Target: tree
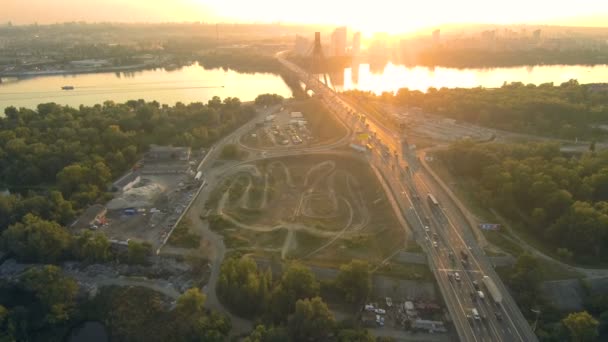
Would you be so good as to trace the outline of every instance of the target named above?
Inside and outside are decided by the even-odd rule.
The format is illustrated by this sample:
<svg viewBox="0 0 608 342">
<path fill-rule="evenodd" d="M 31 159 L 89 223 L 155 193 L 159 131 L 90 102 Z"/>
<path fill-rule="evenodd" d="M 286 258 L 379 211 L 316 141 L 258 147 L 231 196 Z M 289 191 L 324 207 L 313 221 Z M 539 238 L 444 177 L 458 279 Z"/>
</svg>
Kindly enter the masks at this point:
<svg viewBox="0 0 608 342">
<path fill-rule="evenodd" d="M 73 164 L 63 168 L 56 176 L 59 187 L 66 198 L 69 198 L 73 193 L 77 191 L 81 184 L 86 184 L 86 183 L 90 170 L 87 168 L 79 164 Z"/>
<path fill-rule="evenodd" d="M 243 342 L 281 342 L 288 341 L 288 337 L 287 330 L 282 327 L 267 327 L 263 325 L 257 325 L 256 327 L 247 338 L 245 338 Z"/>
<path fill-rule="evenodd" d="M 359 304 L 366 300 L 368 295 L 371 290 L 371 280 L 368 263 L 360 260 L 353 260 L 350 264 L 342 265 L 336 279 L 336 283 L 337 289 L 341 291 L 349 303 L 355 304 Z"/>
<path fill-rule="evenodd" d="M 289 317 L 288 324 L 289 334 L 294 341 L 320 341 L 326 339 L 333 330 L 336 324 L 334 316 L 322 299 L 318 297 L 310 299 L 297 300 L 295 307 L 295 312 Z"/>
<path fill-rule="evenodd" d="M 265 106 L 271 105 L 280 104 L 282 103 L 284 99 L 282 96 L 275 94 L 261 94 L 256 97 L 255 102 L 256 105 Z"/>
<path fill-rule="evenodd" d="M 271 303 L 271 313 L 275 321 L 284 321 L 286 316 L 293 312 L 296 301 L 302 299 L 311 298 L 318 296 L 320 286 L 311 270 L 300 263 L 294 262 L 288 264 L 277 286 L 273 289 Z"/>
<path fill-rule="evenodd" d="M 191 288 L 178 298 L 176 307 L 173 312 L 174 316 L 174 325 L 175 330 L 173 334 L 179 341 L 224 341 L 231 328 L 229 320 L 225 317 L 214 313 L 208 314 L 205 310 L 204 305 L 206 298 L 198 288 Z"/>
<path fill-rule="evenodd" d="M 176 306 L 176 312 L 181 318 L 201 316 L 204 314 L 204 306 L 206 299 L 205 295 L 197 288 L 191 288 L 185 292 L 178 298 Z"/>
<path fill-rule="evenodd" d="M 128 244 L 127 258 L 127 262 L 131 264 L 143 264 L 147 263 L 147 257 L 152 254 L 152 247 L 149 243 L 145 242 L 141 243 L 134 241 L 129 241 Z"/>
<path fill-rule="evenodd" d="M 349 342 L 353 341 L 360 342 L 375 342 L 376 340 L 367 329 L 343 329 L 339 331 L 337 338 L 338 342 Z"/>
<path fill-rule="evenodd" d="M 218 295 L 222 301 L 236 313 L 245 317 L 249 317 L 262 312 L 269 299 L 270 288 L 271 284 L 271 277 L 269 272 L 264 273 L 258 270 L 257 264 L 250 258 L 244 257 L 242 258 L 232 258 L 225 260 L 221 267 L 220 276 L 217 287 Z"/>
<path fill-rule="evenodd" d="M 75 257 L 81 260 L 92 263 L 97 262 L 104 262 L 108 260 L 111 254 L 110 247 L 110 243 L 105 234 L 98 233 L 94 234 L 89 231 L 85 231 L 74 240 L 72 250 Z"/>
<path fill-rule="evenodd" d="M 77 293 L 78 287 L 77 283 L 71 278 L 65 277 L 62 273 L 61 269 L 56 266 L 48 265 L 41 268 L 32 268 L 25 272 L 21 279 L 26 289 L 33 292 L 36 296 L 45 306 L 48 312 L 46 320 L 51 323 L 56 323 L 68 320 L 74 304 L 74 299 Z"/>
<path fill-rule="evenodd" d="M 588 313 L 589 312 L 584 311 L 582 312 L 572 313 L 562 320 L 562 324 L 566 327 L 570 334 L 572 341 L 579 342 L 588 342 L 596 340 L 598 336 L 598 330 L 599 322 Z"/>
<path fill-rule="evenodd" d="M 54 262 L 60 260 L 65 254 L 71 242 L 71 236 L 65 229 L 55 222 L 43 220 L 33 215 L 27 214 L 21 222 L 13 225 L 3 232 L 1 238 L 1 245 L 4 250 L 14 253 L 18 259 L 25 261 L 44 262 Z"/>
<path fill-rule="evenodd" d="M 540 277 L 539 273 L 540 269 L 538 261 L 531 254 L 523 253 L 518 258 L 510 273 L 510 275 L 507 279 L 507 283 L 513 292 L 514 296 L 524 312 L 528 312 L 530 308 L 536 305 L 541 297 L 539 295 Z"/>
</svg>

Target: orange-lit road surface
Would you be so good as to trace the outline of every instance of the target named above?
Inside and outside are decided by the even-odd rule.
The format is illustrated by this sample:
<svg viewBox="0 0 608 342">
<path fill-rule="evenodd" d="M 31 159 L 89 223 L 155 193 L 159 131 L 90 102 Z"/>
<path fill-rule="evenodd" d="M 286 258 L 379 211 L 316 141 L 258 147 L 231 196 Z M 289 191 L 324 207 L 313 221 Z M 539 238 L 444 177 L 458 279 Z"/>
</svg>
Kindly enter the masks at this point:
<svg viewBox="0 0 608 342">
<path fill-rule="evenodd" d="M 376 132 L 378 139 L 372 140 L 372 150 L 368 159 L 370 163 L 380 170 L 399 203 L 402 213 L 414 232 L 415 238 L 427 253 L 430 268 L 435 276 L 453 322 L 461 341 L 518 341 L 525 342 L 538 340 L 531 328 L 493 268 L 482 249 L 478 247 L 469 223 L 444 191 L 426 171 L 417 159 L 415 152 L 406 151 L 402 155 L 401 138 L 398 133 L 392 131 L 373 118 L 355 110 L 338 95 L 316 78 L 310 76 L 303 70 L 294 64 L 284 59 L 280 53 L 276 56 L 282 64 L 293 72 L 317 94 L 322 96 L 324 102 L 340 120 L 350 126 L 352 132 L 363 131 Z M 483 276 L 490 277 L 501 292 L 503 300 L 495 304 L 482 281 Z M 485 299 L 479 299 L 473 281 L 477 281 L 479 287 L 485 294 Z M 432 193 L 439 203 L 438 207 L 427 201 L 427 193 Z M 474 319 L 472 312 L 473 307 L 479 312 L 480 320 Z M 466 253 L 468 261 L 466 267 L 462 262 L 462 252 Z M 457 271 L 460 277 L 459 281 L 453 277 Z"/>
</svg>

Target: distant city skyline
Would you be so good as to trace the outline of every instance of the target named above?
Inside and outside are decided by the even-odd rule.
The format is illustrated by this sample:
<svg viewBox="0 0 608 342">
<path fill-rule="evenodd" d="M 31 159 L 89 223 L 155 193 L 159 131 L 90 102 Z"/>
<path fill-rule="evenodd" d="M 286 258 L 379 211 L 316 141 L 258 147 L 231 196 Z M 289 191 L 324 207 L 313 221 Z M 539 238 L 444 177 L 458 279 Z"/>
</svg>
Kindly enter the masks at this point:
<svg viewBox="0 0 608 342">
<path fill-rule="evenodd" d="M 604 27 L 608 26 L 608 1 L 580 0 L 575 3 L 563 1 L 539 0 L 517 0 L 494 2 L 483 0 L 462 0 L 457 2 L 449 0 L 406 1 L 378 0 L 371 2 L 356 2 L 344 0 L 312 0 L 301 2 L 273 0 L 106 0 L 92 4 L 88 1 L 74 0 L 2 0 L 2 10 L 0 14 L 0 22 L 11 22 L 15 24 L 44 24 L 74 21 L 99 22 L 221 22 L 307 24 L 345 25 L 367 33 L 377 32 L 404 33 L 446 24 L 484 23 L 493 24 L 537 24 Z"/>
</svg>

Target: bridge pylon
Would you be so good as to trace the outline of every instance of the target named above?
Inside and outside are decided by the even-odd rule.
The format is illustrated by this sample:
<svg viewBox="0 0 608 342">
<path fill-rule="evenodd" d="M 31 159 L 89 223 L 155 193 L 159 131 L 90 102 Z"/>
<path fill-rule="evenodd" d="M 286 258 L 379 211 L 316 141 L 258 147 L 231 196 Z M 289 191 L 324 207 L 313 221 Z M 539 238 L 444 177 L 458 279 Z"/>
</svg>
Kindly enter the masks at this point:
<svg viewBox="0 0 608 342">
<path fill-rule="evenodd" d="M 327 71 L 327 63 L 323 51 L 321 41 L 321 36 L 320 32 L 315 32 L 315 38 L 310 56 L 310 65 L 308 70 L 309 78 L 316 74 L 323 74 L 325 84 L 328 85 L 327 76 L 326 69 Z"/>
</svg>

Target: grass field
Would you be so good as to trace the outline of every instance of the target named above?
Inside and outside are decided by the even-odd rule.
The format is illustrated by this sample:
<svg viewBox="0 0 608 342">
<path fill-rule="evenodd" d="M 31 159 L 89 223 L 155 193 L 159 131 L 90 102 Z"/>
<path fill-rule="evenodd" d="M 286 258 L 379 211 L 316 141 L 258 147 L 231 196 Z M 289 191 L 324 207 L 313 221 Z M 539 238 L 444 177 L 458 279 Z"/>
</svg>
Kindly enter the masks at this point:
<svg viewBox="0 0 608 342">
<path fill-rule="evenodd" d="M 217 189 L 213 189 L 207 207 L 216 209 L 224 193 L 228 193 L 228 200 L 220 212 L 226 217 L 209 217 L 211 229 L 223 235 L 227 247 L 256 255 L 279 255 L 286 259 L 296 259 L 312 263 L 321 261 L 335 267 L 355 259 L 367 260 L 372 264 L 378 264 L 396 251 L 405 248 L 406 238 L 405 230 L 401 227 L 375 175 L 365 162 L 345 156 L 329 155 L 291 157 L 258 162 L 247 167 L 250 173 L 240 172 L 224 180 Z M 253 184 L 246 194 L 249 183 Z"/>
</svg>

